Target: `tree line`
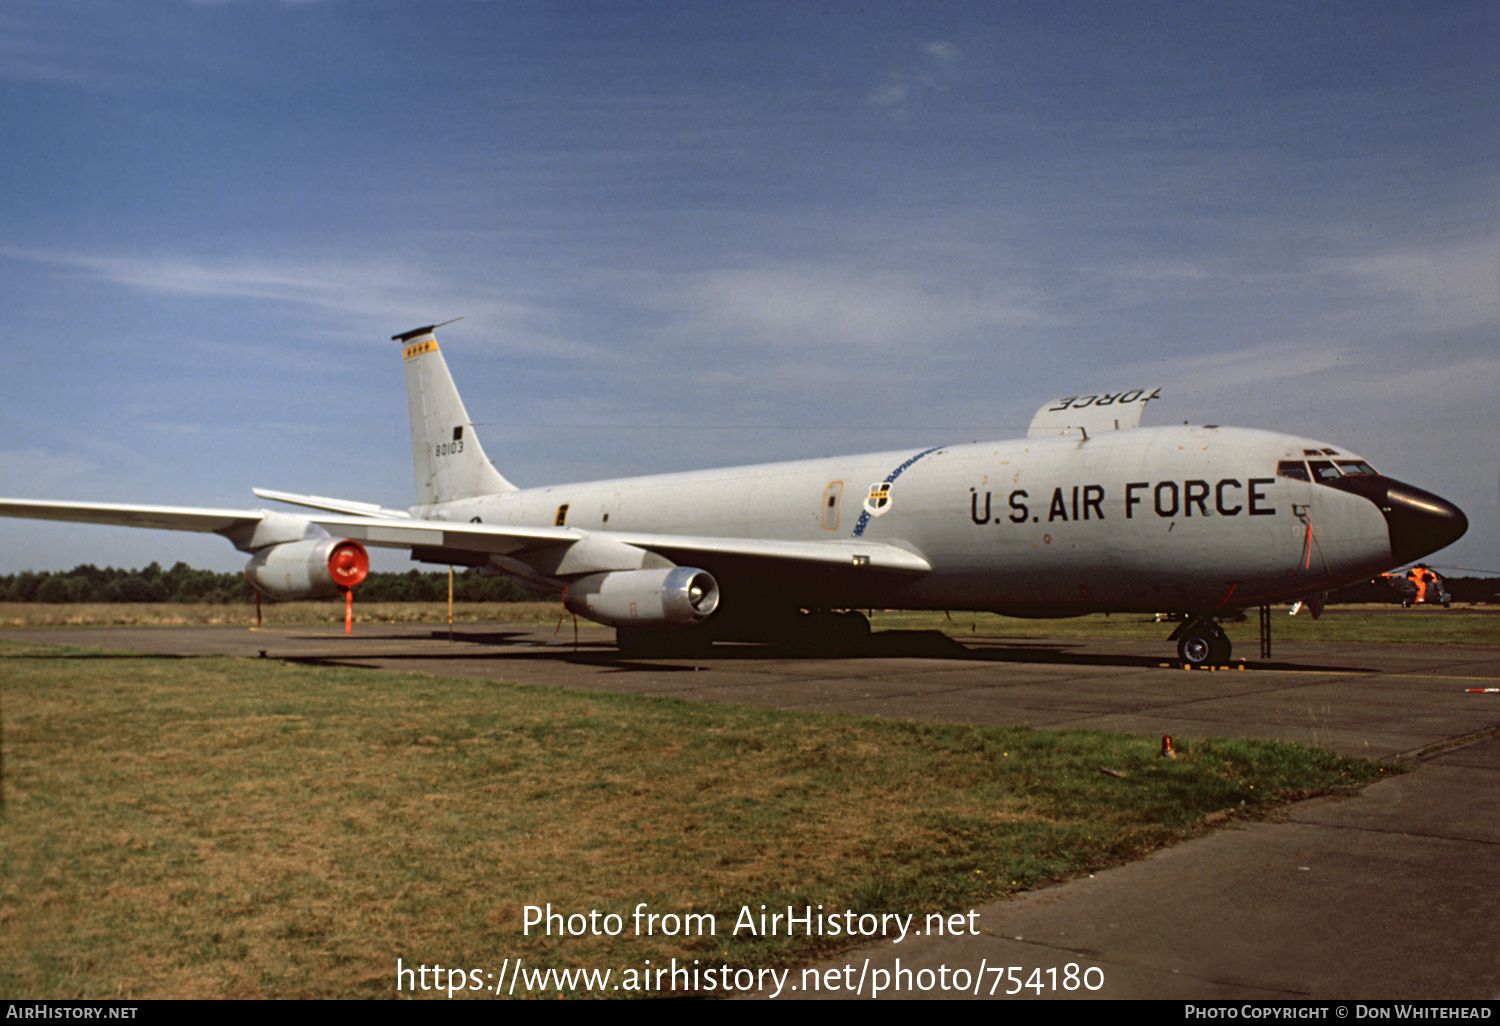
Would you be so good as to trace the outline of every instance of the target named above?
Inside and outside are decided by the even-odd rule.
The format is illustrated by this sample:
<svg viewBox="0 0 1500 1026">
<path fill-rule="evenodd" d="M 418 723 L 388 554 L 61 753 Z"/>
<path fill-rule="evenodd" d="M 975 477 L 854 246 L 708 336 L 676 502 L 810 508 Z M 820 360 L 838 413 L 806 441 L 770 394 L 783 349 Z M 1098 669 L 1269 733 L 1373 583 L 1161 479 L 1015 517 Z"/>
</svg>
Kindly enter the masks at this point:
<svg viewBox="0 0 1500 1026">
<path fill-rule="evenodd" d="M 0 601 L 35 603 L 195 603 L 236 604 L 254 602 L 254 591 L 241 573 L 197 570 L 180 561 L 165 571 L 155 561 L 142 569 L 99 568 L 87 563 L 65 572 L 29 571 L 0 577 Z M 446 602 L 448 594 L 448 571 L 421 571 L 414 569 L 405 573 L 371 572 L 356 592 L 359 600 L 381 602 Z M 454 573 L 453 600 L 463 602 L 510 602 L 538 599 L 506 577 L 484 577 L 471 569 Z"/>
<path fill-rule="evenodd" d="M 0 577 L 0 601 L 35 603 L 163 603 L 168 602 L 234 604 L 253 602 L 254 591 L 241 573 L 197 570 L 180 561 L 166 571 L 155 561 L 143 569 L 100 568 L 88 563 L 63 572 L 31 571 Z M 448 572 L 411 570 L 404 573 L 372 571 L 356 591 L 360 601 L 391 602 L 446 602 Z M 509 602 L 534 600 L 539 597 L 508 578 L 483 576 L 470 568 L 454 574 L 454 600 L 460 602 Z M 1443 581 L 1455 604 L 1496 603 L 1499 584 L 1495 578 L 1447 577 Z M 1399 596 L 1383 583 L 1365 582 L 1329 593 L 1328 604 L 1399 602 Z"/>
</svg>

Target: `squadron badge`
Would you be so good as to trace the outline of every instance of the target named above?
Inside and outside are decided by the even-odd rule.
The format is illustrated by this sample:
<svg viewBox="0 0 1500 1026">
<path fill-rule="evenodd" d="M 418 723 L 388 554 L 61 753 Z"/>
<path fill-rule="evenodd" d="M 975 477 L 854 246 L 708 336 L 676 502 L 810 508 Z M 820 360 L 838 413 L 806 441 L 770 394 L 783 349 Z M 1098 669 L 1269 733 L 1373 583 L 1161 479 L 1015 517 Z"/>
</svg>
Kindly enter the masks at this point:
<svg viewBox="0 0 1500 1026">
<path fill-rule="evenodd" d="M 892 485 L 888 482 L 879 482 L 872 485 L 863 506 L 864 510 L 872 516 L 880 516 L 890 508 L 891 502 L 890 491 Z"/>
</svg>

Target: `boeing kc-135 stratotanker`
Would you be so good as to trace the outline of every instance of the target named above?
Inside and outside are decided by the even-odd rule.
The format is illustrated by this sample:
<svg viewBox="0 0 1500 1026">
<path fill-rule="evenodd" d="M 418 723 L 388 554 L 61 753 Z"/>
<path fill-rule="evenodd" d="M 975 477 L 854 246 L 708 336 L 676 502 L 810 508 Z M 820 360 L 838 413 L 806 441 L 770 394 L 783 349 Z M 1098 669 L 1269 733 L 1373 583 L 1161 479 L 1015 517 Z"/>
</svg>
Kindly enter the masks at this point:
<svg viewBox="0 0 1500 1026">
<path fill-rule="evenodd" d="M 1140 428 L 1141 413 L 1158 391 L 1137 389 L 1062 398 L 1043 405 L 1022 439 L 522 489 L 498 473 L 485 454 L 429 326 L 399 335 L 406 372 L 418 501 L 410 510 L 256 489 L 257 495 L 318 513 L 0 500 L 0 515 L 219 533 L 252 556 L 245 573 L 259 591 L 281 600 L 350 594 L 368 572 L 366 545 L 409 549 L 413 559 L 506 574 L 537 590 L 560 592 L 568 610 L 617 629 L 621 649 L 683 651 L 717 640 L 780 641 L 868 632 L 861 609 L 984 610 L 1022 617 L 1063 617 L 1098 612 L 1180 612 L 1179 655 L 1188 664 L 1223 663 L 1231 647 L 1218 622 L 1245 608 L 1319 594 L 1419 559 L 1458 540 L 1469 526 L 1462 510 L 1436 495 L 1381 475 L 1369 462 L 1339 446 L 1285 434 L 1221 426 Z"/>
</svg>

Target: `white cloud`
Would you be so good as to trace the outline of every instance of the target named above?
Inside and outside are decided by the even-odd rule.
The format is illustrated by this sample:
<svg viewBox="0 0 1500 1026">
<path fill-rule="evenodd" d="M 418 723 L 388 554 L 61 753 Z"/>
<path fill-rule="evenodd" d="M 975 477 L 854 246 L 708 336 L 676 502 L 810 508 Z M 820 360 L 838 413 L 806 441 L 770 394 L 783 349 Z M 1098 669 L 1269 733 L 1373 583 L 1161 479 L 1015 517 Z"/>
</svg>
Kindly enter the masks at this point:
<svg viewBox="0 0 1500 1026">
<path fill-rule="evenodd" d="M 1454 330 L 1486 324 L 1500 324 L 1500 244 L 1490 238 L 1421 249 L 1394 250 L 1369 256 L 1325 261 L 1320 269 L 1362 281 L 1364 292 L 1393 301 L 1409 323 L 1436 330 Z"/>
<path fill-rule="evenodd" d="M 957 45 L 937 39 L 922 46 L 922 56 L 908 68 L 888 73 L 883 82 L 871 91 L 868 98 L 872 106 L 894 113 L 907 114 L 911 105 L 919 102 L 929 94 L 946 90 L 952 83 L 957 68 L 963 59 L 963 52 Z"/>
<path fill-rule="evenodd" d="M 349 306 L 351 290 L 402 290 L 433 285 L 420 270 L 388 262 L 284 261 L 251 258 L 240 258 L 211 261 L 188 257 L 124 256 L 77 253 L 54 255 L 29 254 L 33 259 L 80 268 L 113 283 L 147 292 L 212 297 L 271 299 L 338 308 Z"/>
<path fill-rule="evenodd" d="M 1193 354 L 1174 354 L 1169 362 L 1155 361 L 1123 366 L 1118 375 L 1123 379 L 1159 382 L 1175 391 L 1197 391 L 1210 384 L 1213 392 L 1221 394 L 1245 385 L 1307 377 L 1347 363 L 1351 357 L 1344 347 L 1330 344 L 1278 342 L 1231 350 Z"/>
<path fill-rule="evenodd" d="M 25 250 L 0 246 L 0 258 L 64 267 L 134 291 L 164 297 L 185 297 L 226 301 L 247 300 L 292 306 L 333 318 L 354 332 L 364 332 L 373 321 L 393 331 L 458 316 L 484 325 L 487 334 L 500 333 L 511 351 L 544 351 L 553 356 L 596 357 L 594 350 L 547 333 L 548 311 L 515 303 L 482 289 L 471 288 L 405 261 L 375 258 L 365 260 L 252 257 L 201 258 L 190 256 L 129 255 Z"/>
<path fill-rule="evenodd" d="M 893 109 L 903 107 L 911 99 L 913 92 L 913 87 L 910 82 L 893 77 L 872 91 L 869 98 L 872 105 L 881 108 Z"/>
<path fill-rule="evenodd" d="M 15 34 L 12 30 L 0 36 L 0 80 L 57 84 L 77 84 L 85 81 L 87 77 L 79 60 L 60 47 L 44 43 L 31 36 Z"/>
<path fill-rule="evenodd" d="M 438 283 L 419 269 L 392 261 L 282 260 L 255 257 L 207 259 L 185 256 L 128 255 L 82 252 L 59 252 L 0 247 L 0 256 L 16 260 L 71 268 L 118 285 L 149 293 L 203 297 L 268 299 L 341 309 L 356 303 L 355 293 L 364 299 L 367 292 L 398 293 L 432 288 Z"/>
<path fill-rule="evenodd" d="M 1482 411 L 1488 403 L 1492 409 L 1496 395 L 1500 392 L 1500 356 L 1474 358 L 1453 362 L 1442 361 L 1440 352 L 1434 362 L 1421 362 L 1414 366 L 1375 369 L 1363 384 L 1367 394 L 1387 396 L 1429 396 L 1450 408 L 1457 405 L 1470 405 L 1473 409 Z M 1419 402 L 1406 406 L 1413 420 L 1433 421 L 1432 411 Z"/>
<path fill-rule="evenodd" d="M 83 76 L 60 62 L 42 57 L 6 52 L 0 54 L 0 80 L 19 82 L 39 82 L 57 84 L 74 84 L 82 81 Z"/>
<path fill-rule="evenodd" d="M 863 274 L 817 265 L 787 265 L 714 272 L 699 279 L 682 300 L 694 322 L 690 330 L 742 336 L 751 343 L 776 347 L 797 347 L 815 343 L 880 349 L 894 345 L 937 344 L 987 328 L 1043 325 L 1057 322 L 1041 297 L 1026 287 L 991 283 L 974 290 L 890 272 Z"/>
<path fill-rule="evenodd" d="M 962 50 L 954 44 L 940 40 L 929 43 L 923 47 L 923 53 L 942 65 L 953 65 L 962 60 L 963 56 Z"/>
<path fill-rule="evenodd" d="M 6 491 L 10 494 L 25 493 L 44 495 L 54 492 L 65 482 L 74 482 L 91 478 L 99 469 L 96 464 L 72 455 L 60 455 L 54 451 L 31 448 L 22 450 L 0 450 L 0 479 L 6 483 Z"/>
<path fill-rule="evenodd" d="M 1183 259 L 1144 259 L 1104 270 L 1106 276 L 1121 278 L 1133 281 L 1156 282 L 1203 280 L 1211 277 L 1212 272 L 1202 263 Z"/>
</svg>

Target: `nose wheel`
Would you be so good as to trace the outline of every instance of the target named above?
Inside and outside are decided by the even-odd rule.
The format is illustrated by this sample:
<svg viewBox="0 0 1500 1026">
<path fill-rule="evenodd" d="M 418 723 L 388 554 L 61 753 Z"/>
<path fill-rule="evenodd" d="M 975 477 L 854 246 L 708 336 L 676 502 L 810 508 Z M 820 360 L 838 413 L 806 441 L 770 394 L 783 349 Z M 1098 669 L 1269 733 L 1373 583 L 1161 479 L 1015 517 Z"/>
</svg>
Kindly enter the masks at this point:
<svg viewBox="0 0 1500 1026">
<path fill-rule="evenodd" d="M 1223 665 L 1229 662 L 1232 650 L 1231 641 L 1218 625 L 1210 620 L 1195 618 L 1184 624 L 1173 636 L 1178 642 L 1179 656 L 1184 664 L 1192 667 Z"/>
</svg>

